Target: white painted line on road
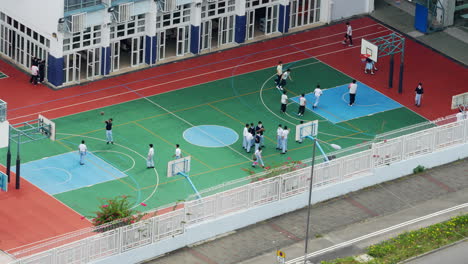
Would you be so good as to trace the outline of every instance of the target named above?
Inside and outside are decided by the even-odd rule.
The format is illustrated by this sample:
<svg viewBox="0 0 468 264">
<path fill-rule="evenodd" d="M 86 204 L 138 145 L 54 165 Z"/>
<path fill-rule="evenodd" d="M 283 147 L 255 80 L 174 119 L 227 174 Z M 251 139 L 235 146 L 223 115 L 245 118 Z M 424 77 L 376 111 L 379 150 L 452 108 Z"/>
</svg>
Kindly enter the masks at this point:
<svg viewBox="0 0 468 264">
<path fill-rule="evenodd" d="M 323 254 L 337 249 L 343 247 L 348 246 L 366 239 L 374 237 L 412 224 L 419 222 L 441 215 L 457 210 L 462 209 L 468 207 L 468 203 L 465 203 L 430 214 L 417 218 L 408 221 L 368 234 L 362 236 L 357 238 L 340 243 L 308 254 L 306 258 L 309 258 Z M 304 256 L 302 256 L 286 262 L 286 264 L 298 264 L 304 262 Z"/>
</svg>

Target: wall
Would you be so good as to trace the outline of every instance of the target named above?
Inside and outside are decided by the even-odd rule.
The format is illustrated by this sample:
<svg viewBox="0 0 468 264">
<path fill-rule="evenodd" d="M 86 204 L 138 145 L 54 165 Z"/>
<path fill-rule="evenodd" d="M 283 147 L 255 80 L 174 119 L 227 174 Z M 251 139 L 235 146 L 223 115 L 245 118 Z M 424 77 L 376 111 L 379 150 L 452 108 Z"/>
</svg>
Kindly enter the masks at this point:
<svg viewBox="0 0 468 264">
<path fill-rule="evenodd" d="M 329 2 L 332 6 L 331 11 L 331 21 L 339 20 L 356 15 L 361 14 L 372 12 L 374 8 L 374 0 L 327 0 L 322 2 L 323 5 L 325 2 Z"/>
<path fill-rule="evenodd" d="M 52 39 L 52 33 L 57 31 L 58 18 L 63 17 L 64 4 L 64 0 L 0 0 L 0 10 L 27 26 L 31 28 L 47 38 Z"/>
<path fill-rule="evenodd" d="M 308 191 L 304 193 L 279 201 L 252 208 L 216 219 L 188 227 L 184 233 L 175 237 L 142 247 L 117 255 L 93 262 L 94 263 L 110 264 L 117 263 L 134 263 L 146 260 L 200 241 L 215 237 L 224 233 L 254 224 L 261 221 L 305 207 L 307 204 Z M 374 169 L 372 174 L 336 184 L 327 187 L 314 189 L 312 199 L 314 204 L 323 201 L 354 191 L 411 174 L 414 167 L 421 165 L 427 168 L 434 167 L 468 157 L 468 143 L 465 143 L 411 159 L 395 163 L 387 166 Z"/>
</svg>

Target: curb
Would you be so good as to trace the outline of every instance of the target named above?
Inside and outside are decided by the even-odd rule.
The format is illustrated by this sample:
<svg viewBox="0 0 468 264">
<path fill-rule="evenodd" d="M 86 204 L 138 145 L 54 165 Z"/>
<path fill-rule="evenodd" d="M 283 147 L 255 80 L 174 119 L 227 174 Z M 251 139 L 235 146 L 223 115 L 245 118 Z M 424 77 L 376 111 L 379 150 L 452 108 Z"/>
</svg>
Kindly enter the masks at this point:
<svg viewBox="0 0 468 264">
<path fill-rule="evenodd" d="M 398 264 L 403 264 L 408 263 L 412 261 L 426 256 L 451 247 L 459 244 L 468 241 L 468 238 L 464 238 L 464 239 L 458 241 L 451 244 L 446 245 L 428 252 L 422 254 L 397 263 Z"/>
</svg>

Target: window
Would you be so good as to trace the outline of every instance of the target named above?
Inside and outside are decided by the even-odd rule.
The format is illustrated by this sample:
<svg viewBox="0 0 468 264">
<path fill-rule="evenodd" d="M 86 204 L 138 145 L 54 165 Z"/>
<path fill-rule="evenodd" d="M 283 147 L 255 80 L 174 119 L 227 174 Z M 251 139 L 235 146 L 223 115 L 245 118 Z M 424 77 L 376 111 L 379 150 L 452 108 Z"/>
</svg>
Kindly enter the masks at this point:
<svg viewBox="0 0 468 264">
<path fill-rule="evenodd" d="M 64 6 L 65 12 L 84 8 L 93 6 L 100 5 L 102 2 L 102 0 L 64 0 Z"/>
</svg>

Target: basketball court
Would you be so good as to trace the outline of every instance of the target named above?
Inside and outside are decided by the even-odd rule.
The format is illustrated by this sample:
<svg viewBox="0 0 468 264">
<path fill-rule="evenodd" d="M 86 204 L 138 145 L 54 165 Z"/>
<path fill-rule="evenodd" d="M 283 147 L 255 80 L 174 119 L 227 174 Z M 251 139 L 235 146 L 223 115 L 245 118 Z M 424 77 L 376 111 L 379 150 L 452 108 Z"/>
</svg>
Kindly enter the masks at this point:
<svg viewBox="0 0 468 264">
<path fill-rule="evenodd" d="M 248 183 L 246 170 L 262 173 L 262 168 L 252 168 L 252 153 L 247 153 L 242 147 L 242 132 L 246 123 L 262 122 L 266 128 L 263 155 L 266 166 L 275 166 L 291 160 L 298 161 L 310 158 L 313 141 L 305 140 L 299 145 L 293 135 L 299 122 L 318 121 L 318 138 L 325 153 L 332 153 L 336 144 L 344 149 L 375 140 L 378 135 L 454 113 L 450 108 L 452 96 L 463 92 L 463 85 L 468 83 L 466 68 L 407 38 L 405 54 L 405 78 L 403 82 L 403 93 L 398 92 L 398 63 L 395 64 L 394 88 L 388 88 L 389 57 L 383 57 L 378 59 L 379 71 L 374 75 L 364 74 L 360 46 L 350 47 L 341 45 L 343 25 L 334 25 L 203 56 L 54 92 L 43 86 L 33 87 L 27 83 L 25 75 L 0 80 L 0 84 L 19 87 L 14 90 L 0 93 L 0 98 L 8 103 L 8 120 L 13 124 L 35 119 L 40 114 L 53 121 L 56 127 L 55 141 L 48 139 L 38 140 L 21 145 L 21 162 L 22 188 L 16 190 L 12 179 L 8 191 L 0 196 L 20 199 L 21 194 L 31 190 L 48 196 L 64 205 L 62 209 L 52 209 L 56 215 L 69 208 L 76 212 L 76 220 L 83 216 L 91 219 L 102 198 L 111 198 L 121 195 L 129 196 L 135 208 L 141 211 L 158 208 L 204 194 L 202 190 L 206 190 L 228 182 Z M 359 43 L 361 38 L 372 39 L 392 34 L 392 30 L 367 17 L 353 20 L 355 42 Z M 286 115 L 280 112 L 280 93 L 275 87 L 274 78 L 275 66 L 279 59 L 284 62 L 283 69 L 290 68 L 293 81 L 288 81 L 287 88 L 289 99 Z M 286 156 L 275 150 L 278 123 L 291 129 L 288 141 L 289 148 Z M 421 80 L 425 85 L 425 95 L 421 109 L 414 106 L 414 89 Z M 113 133 L 115 144 L 106 144 L 104 120 L 114 119 Z M 348 84 L 354 79 L 359 82 L 355 105 L 349 106 Z M 146 169 L 146 156 L 150 142 L 155 146 L 155 169 Z M 13 217 L 10 222 L 25 225 L 31 218 L 17 218 L 9 213 L 13 208 L 10 203 L 2 203 L 1 210 Z M 298 95 L 306 93 L 307 107 L 304 117 L 297 117 Z M 324 91 L 317 109 L 311 107 L 315 99 L 311 92 L 318 83 Z M 84 165 L 79 164 L 78 144 L 85 139 L 88 150 Z M 19 72 L 0 60 L 0 69 L 11 76 L 19 76 Z M 184 158 L 174 163 L 175 144 L 180 144 Z M 6 149 L 0 149 L 0 162 L 6 161 Z M 452 73 L 449 79 L 440 74 L 442 70 Z M 17 148 L 14 144 L 11 149 L 14 161 Z M 79 220 L 83 226 L 90 225 L 88 221 Z M 0 247 L 6 251 L 11 245 Z M 73 229 L 79 225 L 68 225 Z"/>
</svg>

